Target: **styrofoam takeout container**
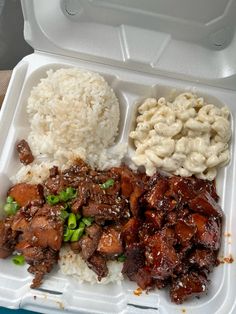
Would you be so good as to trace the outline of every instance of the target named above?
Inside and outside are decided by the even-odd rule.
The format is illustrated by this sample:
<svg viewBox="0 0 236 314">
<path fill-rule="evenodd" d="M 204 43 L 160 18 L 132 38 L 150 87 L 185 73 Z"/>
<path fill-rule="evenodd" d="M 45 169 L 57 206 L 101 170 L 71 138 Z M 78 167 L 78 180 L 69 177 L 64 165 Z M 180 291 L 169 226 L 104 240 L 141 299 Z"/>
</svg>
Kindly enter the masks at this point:
<svg viewBox="0 0 236 314">
<path fill-rule="evenodd" d="M 16 155 L 15 144 L 18 139 L 27 137 L 29 130 L 29 124 L 26 112 L 26 104 L 31 88 L 39 82 L 40 78 L 45 77 L 47 70 L 71 66 L 98 72 L 103 76 L 113 88 L 120 102 L 121 118 L 118 137 L 116 143 L 128 143 L 127 158 L 133 154 L 133 148 L 128 139 L 128 134 L 133 127 L 138 104 L 146 97 L 168 97 L 182 91 L 193 91 L 219 106 L 225 104 L 230 108 L 232 133 L 231 146 L 231 161 L 227 167 L 221 169 L 217 177 L 217 188 L 223 210 L 225 215 L 220 258 L 236 256 L 236 231 L 234 227 L 236 220 L 235 131 L 234 122 L 236 110 L 236 36 L 235 25 L 236 1 L 220 0 L 164 0 L 135 1 L 127 0 L 89 0 L 50 0 L 22 0 L 22 4 L 25 21 L 25 38 L 35 49 L 34 53 L 26 57 L 15 67 L 0 115 L 0 201 L 2 205 L 11 182 L 9 178 L 19 169 L 20 164 Z M 75 279 L 64 276 L 56 269 L 46 277 L 43 285 L 37 290 L 29 289 L 32 277 L 27 271 L 27 267 L 17 267 L 7 260 L 0 260 L 0 305 L 11 308 L 23 308 L 45 313 L 158 313 L 162 314 L 183 313 L 215 313 L 222 314 L 235 313 L 236 269 L 234 263 L 230 264 L 224 263 L 217 267 L 210 276 L 211 283 L 208 293 L 199 299 L 194 298 L 181 305 L 176 305 L 170 302 L 167 290 L 155 291 L 135 296 L 133 292 L 137 288 L 136 284 L 128 281 L 105 285 L 78 284 Z"/>
</svg>

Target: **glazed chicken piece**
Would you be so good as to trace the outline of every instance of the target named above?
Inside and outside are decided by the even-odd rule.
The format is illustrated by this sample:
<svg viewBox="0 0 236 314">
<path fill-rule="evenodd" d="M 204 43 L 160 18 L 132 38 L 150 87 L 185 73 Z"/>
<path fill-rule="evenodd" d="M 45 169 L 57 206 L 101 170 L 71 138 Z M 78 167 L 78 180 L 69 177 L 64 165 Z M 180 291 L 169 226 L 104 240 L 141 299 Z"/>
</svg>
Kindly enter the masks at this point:
<svg viewBox="0 0 236 314">
<path fill-rule="evenodd" d="M 122 253 L 123 249 L 121 239 L 121 229 L 119 226 L 113 227 L 114 226 L 109 226 L 104 228 L 98 246 L 98 252 L 99 252 L 109 258 L 116 256 Z"/>
<path fill-rule="evenodd" d="M 163 210 L 164 208 L 163 199 L 166 193 L 169 189 L 169 183 L 167 178 L 161 178 L 163 179 L 159 179 L 157 183 L 152 187 L 150 191 L 146 193 L 144 197 L 144 201 L 146 202 L 148 208 L 150 209 Z"/>
<path fill-rule="evenodd" d="M 223 215 L 223 213 L 220 206 L 216 202 L 207 191 L 203 191 L 190 201 L 189 200 L 189 205 L 192 211 L 208 216 L 222 217 Z"/>
<path fill-rule="evenodd" d="M 158 232 L 152 236 L 147 237 L 144 244 L 146 244 L 145 249 L 146 265 L 150 270 L 152 277 L 163 280 L 167 279 L 172 274 L 174 269 L 180 262 L 179 258 L 172 244 L 169 239 L 159 232 Z"/>
<path fill-rule="evenodd" d="M 25 206 L 29 203 L 33 201 L 40 201 L 44 199 L 43 190 L 43 186 L 39 184 L 35 184 L 19 183 L 10 188 L 8 192 L 8 196 L 11 196 L 17 203 L 21 207 Z"/>
<path fill-rule="evenodd" d="M 14 248 L 19 252 L 24 255 L 26 262 L 31 265 L 28 270 L 35 275 L 31 287 L 36 288 L 41 284 L 44 274 L 50 272 L 52 268 L 58 259 L 58 253 L 62 245 L 63 231 L 63 222 L 60 216 L 61 210 L 61 206 L 55 206 L 53 207 L 47 204 L 36 206 L 36 203 L 32 202 L 34 204 L 21 208 L 12 218 L 13 222 L 12 225 L 12 229 L 17 231 L 19 235 L 18 241 Z"/>
<path fill-rule="evenodd" d="M 178 220 L 174 228 L 178 240 L 180 244 L 184 246 L 189 243 L 195 234 L 197 230 L 196 226 L 193 224 L 187 223 L 189 222 L 184 219 L 179 219 L 181 220 Z"/>
<path fill-rule="evenodd" d="M 194 295 L 198 295 L 203 292 L 207 291 L 208 282 L 206 277 L 204 273 L 199 273 L 195 272 L 191 272 L 183 275 L 179 277 L 172 281 L 171 287 L 170 290 L 170 295 L 172 302 L 179 304 L 183 303 L 188 297 Z"/>
<path fill-rule="evenodd" d="M 41 208 L 39 208 L 35 215 L 32 218 L 28 225 L 27 229 L 25 229 L 23 236 L 25 240 L 33 246 L 45 248 L 49 247 L 57 252 L 61 248 L 63 235 L 63 222 L 60 216 L 61 209 L 58 205 L 53 207 L 47 204 L 46 204 Z"/>
<path fill-rule="evenodd" d="M 202 245 L 206 248 L 213 250 L 218 250 L 220 247 L 221 228 L 221 224 L 217 218 L 213 217 L 208 218 L 199 214 L 193 214 L 192 216 L 191 214 L 192 221 L 196 226 L 197 227 L 196 238 L 196 242 Z"/>
<path fill-rule="evenodd" d="M 22 162 L 25 165 L 27 165 L 33 162 L 34 160 L 34 158 L 31 150 L 27 142 L 23 139 L 17 143 L 16 147 L 21 164 Z"/>
</svg>

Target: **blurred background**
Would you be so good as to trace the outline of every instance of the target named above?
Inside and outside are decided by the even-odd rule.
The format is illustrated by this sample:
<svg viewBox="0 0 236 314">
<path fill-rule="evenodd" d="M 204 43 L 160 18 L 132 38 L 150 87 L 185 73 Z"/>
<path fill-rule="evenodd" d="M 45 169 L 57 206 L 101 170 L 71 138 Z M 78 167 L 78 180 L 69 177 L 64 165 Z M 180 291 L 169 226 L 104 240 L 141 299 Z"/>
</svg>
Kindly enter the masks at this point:
<svg viewBox="0 0 236 314">
<path fill-rule="evenodd" d="M 13 69 L 16 64 L 25 56 L 33 52 L 33 49 L 28 45 L 24 39 L 23 33 L 23 29 L 24 23 L 20 0 L 0 0 L 0 70 L 9 70 Z"/>
</svg>

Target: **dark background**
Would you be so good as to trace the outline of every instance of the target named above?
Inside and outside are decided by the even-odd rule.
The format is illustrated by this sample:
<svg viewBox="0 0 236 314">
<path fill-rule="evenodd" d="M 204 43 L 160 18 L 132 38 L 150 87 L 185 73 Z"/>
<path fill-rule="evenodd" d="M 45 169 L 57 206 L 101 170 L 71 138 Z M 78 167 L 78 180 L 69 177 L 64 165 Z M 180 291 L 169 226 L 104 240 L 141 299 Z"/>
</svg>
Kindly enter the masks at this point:
<svg viewBox="0 0 236 314">
<path fill-rule="evenodd" d="M 0 0 L 0 70 L 8 70 L 13 69 L 16 64 L 25 56 L 33 52 L 33 49 L 28 45 L 24 39 L 23 34 L 24 21 L 22 12 L 21 7 L 21 0 Z"/>
</svg>

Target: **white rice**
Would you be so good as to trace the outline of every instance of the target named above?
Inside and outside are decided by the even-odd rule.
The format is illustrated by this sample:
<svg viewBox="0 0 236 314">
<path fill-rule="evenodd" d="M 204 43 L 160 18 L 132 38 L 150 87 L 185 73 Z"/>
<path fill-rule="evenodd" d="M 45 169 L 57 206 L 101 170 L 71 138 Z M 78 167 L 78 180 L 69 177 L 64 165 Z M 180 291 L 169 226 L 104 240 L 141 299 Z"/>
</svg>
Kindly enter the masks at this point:
<svg viewBox="0 0 236 314">
<path fill-rule="evenodd" d="M 40 83 L 32 89 L 27 106 L 27 110 L 29 117 L 31 130 L 28 139 L 29 144 L 35 157 L 39 157 L 43 155 L 48 156 L 50 160 L 58 161 L 61 165 L 78 157 L 82 158 L 94 167 L 104 168 L 104 163 L 106 163 L 106 153 L 107 148 L 114 144 L 115 139 L 118 133 L 118 126 L 120 117 L 119 102 L 114 92 L 102 76 L 97 73 L 90 72 L 73 68 L 54 70 L 48 70 L 46 78 L 41 79 Z"/>
<path fill-rule="evenodd" d="M 118 132 L 118 127 L 120 114 L 118 101 L 112 89 L 103 78 L 99 74 L 80 70 L 75 68 L 70 68 L 66 69 L 60 69 L 54 72 L 51 70 L 47 72 L 47 77 L 41 80 L 38 85 L 34 87 L 28 100 L 27 109 L 29 117 L 31 131 L 27 140 L 32 150 L 35 159 L 34 163 L 26 166 L 22 166 L 19 170 L 11 179 L 13 183 L 25 182 L 35 184 L 42 183 L 49 175 L 49 169 L 55 165 L 63 169 L 71 165 L 76 158 L 80 157 L 93 167 L 103 169 L 119 165 L 127 150 L 127 144 L 122 144 L 112 147 Z M 99 282 L 95 273 L 90 270 L 79 254 L 74 254 L 67 245 L 61 249 L 59 265 L 63 274 L 75 276 L 79 282 L 99 283 L 104 284 L 111 282 L 119 282 L 123 277 L 121 273 L 122 263 L 108 261 L 109 275 Z"/>
<path fill-rule="evenodd" d="M 69 246 L 66 245 L 61 248 L 60 252 L 59 265 L 61 272 L 66 275 L 70 275 L 76 278 L 79 283 L 88 282 L 90 283 L 107 284 L 111 282 L 115 282 L 117 283 L 123 281 L 123 276 L 121 272 L 123 263 L 114 261 L 108 261 L 107 264 L 109 272 L 109 275 L 98 282 L 97 276 L 86 264 L 83 260 L 80 254 L 76 254 L 71 250 Z"/>
</svg>

